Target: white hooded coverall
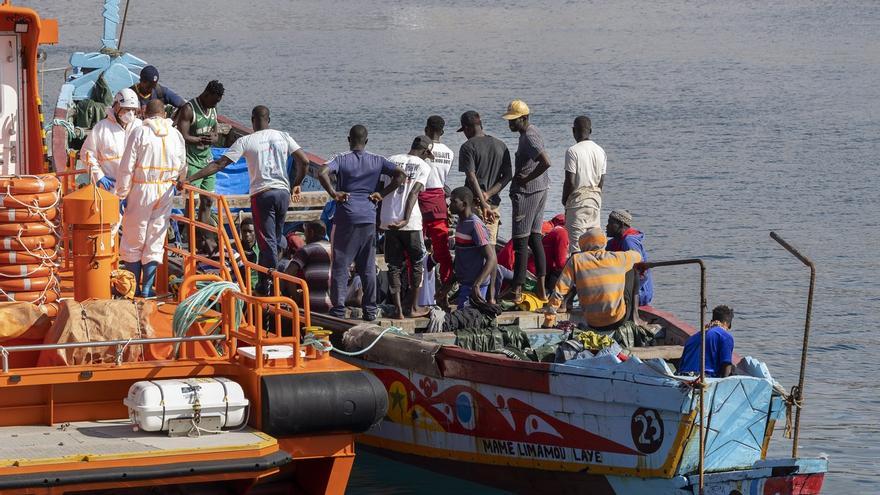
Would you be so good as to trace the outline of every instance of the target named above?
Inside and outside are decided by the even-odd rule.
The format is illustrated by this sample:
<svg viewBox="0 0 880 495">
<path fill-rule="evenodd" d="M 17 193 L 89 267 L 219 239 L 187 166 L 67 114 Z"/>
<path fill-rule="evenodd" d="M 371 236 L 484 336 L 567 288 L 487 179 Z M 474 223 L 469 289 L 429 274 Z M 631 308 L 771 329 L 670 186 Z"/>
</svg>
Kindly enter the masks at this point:
<svg viewBox="0 0 880 495">
<path fill-rule="evenodd" d="M 172 120 L 161 117 L 152 117 L 144 120 L 143 125 L 132 132 L 128 140 L 119 168 L 115 190 L 115 194 L 121 199 L 128 199 L 122 222 L 121 259 L 126 262 L 162 262 L 164 242 L 169 225 L 176 180 L 186 178 L 186 163 L 184 139 L 178 130 L 172 126 Z"/>
<path fill-rule="evenodd" d="M 128 127 L 123 128 L 117 120 L 112 107 L 107 107 L 107 116 L 95 125 L 85 140 L 80 152 L 81 159 L 89 168 L 92 181 L 97 182 L 106 175 L 112 179 L 117 179 L 119 165 L 128 139 L 133 131 L 142 125 L 142 120 L 135 117 Z"/>
</svg>

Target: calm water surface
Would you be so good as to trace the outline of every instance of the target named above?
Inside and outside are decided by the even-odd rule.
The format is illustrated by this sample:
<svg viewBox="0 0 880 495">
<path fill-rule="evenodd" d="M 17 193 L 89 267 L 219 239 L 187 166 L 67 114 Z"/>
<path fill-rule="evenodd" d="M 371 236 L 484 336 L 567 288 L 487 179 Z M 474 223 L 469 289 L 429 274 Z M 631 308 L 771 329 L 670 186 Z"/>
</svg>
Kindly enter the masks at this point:
<svg viewBox="0 0 880 495">
<path fill-rule="evenodd" d="M 209 79 L 219 78 L 228 89 L 220 111 L 245 122 L 253 105 L 266 104 L 273 110 L 273 126 L 289 131 L 307 150 L 326 156 L 345 150 L 348 126 L 360 122 L 370 127 L 370 150 L 383 154 L 404 153 L 430 113 L 442 114 L 449 123 L 445 140 L 456 151 L 463 140 L 454 131 L 461 111 L 479 109 L 488 132 L 514 146 L 517 141 L 500 118 L 510 98 L 524 98 L 532 108 L 533 121 L 543 132 L 553 163 L 549 217 L 558 212 L 564 150 L 572 144 L 571 120 L 584 112 L 594 119 L 594 138 L 609 154 L 605 207 L 631 209 L 653 259 L 701 257 L 709 262 L 709 306 L 726 302 L 738 311 L 733 327 L 738 351 L 769 361 L 772 372 L 786 387 L 796 383 L 808 272 L 767 237 L 774 229 L 815 259 L 819 268 L 801 445 L 803 455 L 829 455 L 831 466 L 825 493 L 877 493 L 880 467 L 876 355 L 880 286 L 877 282 L 880 215 L 878 160 L 880 153 L 880 5 L 876 2 L 678 2 L 448 1 L 434 4 L 412 1 L 174 1 L 132 2 L 124 47 L 160 68 L 162 80 L 187 98 L 197 95 Z M 473 492 L 474 486 L 369 456 L 360 456 L 349 491 L 354 494 Z M 48 67 L 63 66 L 72 51 L 96 49 L 101 34 L 100 1 L 21 1 L 60 21 L 61 45 L 49 48 Z M 697 273 L 684 269 L 658 270 L 656 305 L 697 321 Z M 786 456 L 791 447 L 779 431 L 771 453 Z M 60 81 L 49 79 L 45 83 L 46 103 L 53 102 Z"/>
</svg>

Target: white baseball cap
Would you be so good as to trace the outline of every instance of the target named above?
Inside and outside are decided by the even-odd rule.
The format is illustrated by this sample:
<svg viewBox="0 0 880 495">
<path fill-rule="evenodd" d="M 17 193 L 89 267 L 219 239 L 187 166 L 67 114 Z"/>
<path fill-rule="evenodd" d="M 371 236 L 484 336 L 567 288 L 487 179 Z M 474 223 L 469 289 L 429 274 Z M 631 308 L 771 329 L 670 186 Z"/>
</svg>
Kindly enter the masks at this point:
<svg viewBox="0 0 880 495">
<path fill-rule="evenodd" d="M 121 108 L 130 108 L 135 109 L 139 108 L 139 101 L 137 96 L 133 90 L 129 88 L 124 88 L 116 94 L 114 99 L 114 103 L 119 103 Z"/>
</svg>

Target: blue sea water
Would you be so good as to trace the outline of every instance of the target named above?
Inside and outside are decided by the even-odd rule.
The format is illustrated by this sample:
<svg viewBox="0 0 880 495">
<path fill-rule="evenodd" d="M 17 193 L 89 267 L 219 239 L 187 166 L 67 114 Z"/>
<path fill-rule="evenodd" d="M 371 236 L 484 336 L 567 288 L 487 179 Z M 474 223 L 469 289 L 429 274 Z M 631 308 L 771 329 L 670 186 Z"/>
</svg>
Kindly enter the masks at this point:
<svg viewBox="0 0 880 495">
<path fill-rule="evenodd" d="M 570 128 L 574 116 L 587 113 L 594 121 L 594 139 L 609 155 L 604 214 L 615 208 L 629 208 L 654 260 L 701 256 L 709 265 L 709 306 L 724 303 L 735 307 L 734 334 L 738 351 L 768 361 L 775 377 L 788 387 L 797 381 L 808 271 L 767 237 L 774 229 L 818 262 L 818 273 L 801 442 L 801 455 L 829 455 L 830 467 L 825 494 L 874 493 L 880 480 L 880 435 L 876 389 L 880 285 L 877 281 L 880 216 L 880 36 L 880 3 L 867 1 L 617 2 L 451 0 L 432 3 L 411 1 L 174 1 L 132 2 L 123 47 L 159 67 L 162 80 L 187 98 L 197 95 L 209 79 L 220 79 L 227 88 L 220 112 L 243 122 L 257 103 L 271 107 L 273 127 L 289 131 L 308 150 L 324 157 L 345 150 L 347 129 L 357 122 L 370 127 L 370 150 L 385 154 L 404 153 L 430 113 L 443 115 L 448 122 L 445 140 L 454 151 L 464 140 L 454 132 L 459 114 L 471 108 L 481 112 L 487 131 L 515 148 L 516 140 L 500 117 L 510 99 L 524 98 L 544 136 L 553 164 L 547 218 L 558 212 L 564 150 L 573 143 Z M 380 494 L 474 492 L 475 486 L 365 454 L 358 458 L 349 493 Z M 60 21 L 61 44 L 48 48 L 47 68 L 63 66 L 72 51 L 96 49 L 101 31 L 99 0 L 42 0 L 20 2 Z M 655 271 L 656 305 L 697 322 L 697 273 L 671 268 Z M 61 81 L 58 72 L 46 74 L 44 100 L 51 103 Z M 770 455 L 789 455 L 790 446 L 777 431 Z M 450 182 L 464 182 L 456 172 Z"/>
</svg>

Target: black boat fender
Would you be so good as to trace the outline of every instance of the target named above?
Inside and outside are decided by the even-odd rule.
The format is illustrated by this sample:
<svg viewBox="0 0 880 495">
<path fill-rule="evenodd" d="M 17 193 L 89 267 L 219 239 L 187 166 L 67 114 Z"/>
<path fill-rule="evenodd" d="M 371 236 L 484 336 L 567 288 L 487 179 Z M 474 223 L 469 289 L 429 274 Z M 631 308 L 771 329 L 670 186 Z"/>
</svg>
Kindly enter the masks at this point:
<svg viewBox="0 0 880 495">
<path fill-rule="evenodd" d="M 387 393 L 382 383 L 372 373 L 365 371 L 346 371 L 300 374 L 267 375 L 261 378 L 261 399 L 262 430 L 270 435 L 278 437 L 321 432 L 344 432 L 361 433 L 376 425 L 387 414 L 388 404 Z"/>
</svg>

